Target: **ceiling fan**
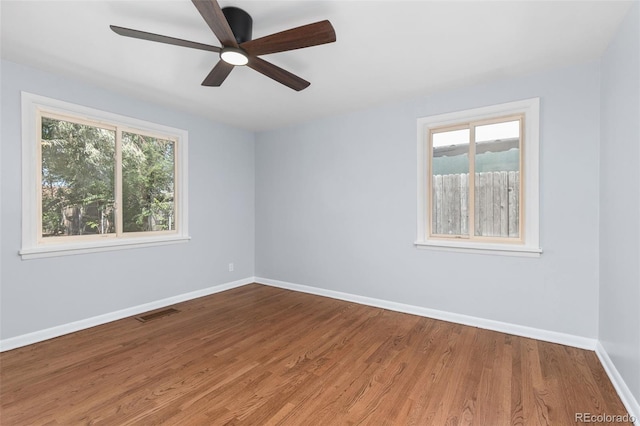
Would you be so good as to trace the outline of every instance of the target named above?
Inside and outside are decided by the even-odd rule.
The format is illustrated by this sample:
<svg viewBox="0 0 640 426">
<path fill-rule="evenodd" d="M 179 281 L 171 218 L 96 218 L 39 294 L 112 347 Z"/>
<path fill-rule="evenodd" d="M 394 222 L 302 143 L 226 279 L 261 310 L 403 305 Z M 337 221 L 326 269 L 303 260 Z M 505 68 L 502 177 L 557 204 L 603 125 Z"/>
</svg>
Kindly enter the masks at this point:
<svg viewBox="0 0 640 426">
<path fill-rule="evenodd" d="M 246 65 L 272 79 L 297 91 L 303 90 L 311 83 L 259 57 L 261 55 L 281 52 L 335 42 L 336 38 L 334 28 L 328 20 L 321 21 L 280 32 L 267 36 L 252 40 L 252 17 L 242 9 L 234 7 L 221 8 L 216 0 L 191 0 L 197 9 L 220 42 L 222 47 L 215 46 L 117 26 L 111 25 L 110 28 L 119 35 L 208 51 L 219 53 L 221 58 L 201 84 L 205 86 L 220 86 L 235 66 Z"/>
</svg>

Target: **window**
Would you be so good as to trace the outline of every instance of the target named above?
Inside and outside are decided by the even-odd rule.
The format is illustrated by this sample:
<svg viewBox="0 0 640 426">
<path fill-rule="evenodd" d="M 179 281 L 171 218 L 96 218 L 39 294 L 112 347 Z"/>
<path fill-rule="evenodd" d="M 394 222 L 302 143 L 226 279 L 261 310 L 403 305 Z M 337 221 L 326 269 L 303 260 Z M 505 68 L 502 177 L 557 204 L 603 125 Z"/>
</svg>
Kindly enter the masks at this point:
<svg viewBox="0 0 640 426">
<path fill-rule="evenodd" d="M 96 110 L 30 94 L 23 92 L 23 246 L 20 254 L 25 259 L 188 241 L 187 226 L 187 190 L 186 181 L 187 131 L 180 130 Z"/>
<path fill-rule="evenodd" d="M 433 247 L 446 250 L 467 251 L 502 254 L 538 256 L 541 252 L 539 247 L 538 186 L 538 139 L 539 99 L 521 101 L 418 119 L 418 237 L 416 243 L 417 247 Z"/>
</svg>

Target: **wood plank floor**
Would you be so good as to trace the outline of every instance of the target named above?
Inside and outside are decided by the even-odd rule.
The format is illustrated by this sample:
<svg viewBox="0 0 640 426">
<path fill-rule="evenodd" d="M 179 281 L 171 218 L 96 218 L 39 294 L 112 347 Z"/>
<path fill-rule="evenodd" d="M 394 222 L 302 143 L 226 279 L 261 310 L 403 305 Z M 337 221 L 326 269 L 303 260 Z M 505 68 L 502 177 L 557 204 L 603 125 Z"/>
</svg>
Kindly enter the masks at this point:
<svg viewBox="0 0 640 426">
<path fill-rule="evenodd" d="M 346 425 L 359 424 L 388 425 L 575 425 L 575 413 L 627 414 L 594 352 L 331 299 L 253 284 L 173 306 L 182 311 L 143 323 L 129 318 L 0 354 L 0 421 L 1 425 L 152 424 L 187 425 Z"/>
</svg>

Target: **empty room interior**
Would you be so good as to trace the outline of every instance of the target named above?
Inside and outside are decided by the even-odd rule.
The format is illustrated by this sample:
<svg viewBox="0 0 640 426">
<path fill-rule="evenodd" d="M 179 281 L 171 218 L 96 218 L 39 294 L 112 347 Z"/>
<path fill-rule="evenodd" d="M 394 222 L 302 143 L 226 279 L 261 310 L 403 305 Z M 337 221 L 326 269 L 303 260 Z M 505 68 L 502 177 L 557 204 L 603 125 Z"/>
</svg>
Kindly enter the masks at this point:
<svg viewBox="0 0 640 426">
<path fill-rule="evenodd" d="M 235 0 L 107 1 L 1 1 L 0 178 L 0 425 L 88 424 L 253 425 L 496 425 L 640 424 L 640 1 L 255 1 Z"/>
</svg>

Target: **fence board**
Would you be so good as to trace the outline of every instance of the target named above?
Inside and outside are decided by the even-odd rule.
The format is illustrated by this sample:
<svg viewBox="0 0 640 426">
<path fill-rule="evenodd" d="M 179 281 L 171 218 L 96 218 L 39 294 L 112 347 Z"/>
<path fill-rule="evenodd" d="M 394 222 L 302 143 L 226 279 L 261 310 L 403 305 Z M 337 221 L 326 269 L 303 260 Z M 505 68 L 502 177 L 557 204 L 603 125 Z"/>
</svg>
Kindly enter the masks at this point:
<svg viewBox="0 0 640 426">
<path fill-rule="evenodd" d="M 519 172 L 484 172 L 475 174 L 475 236 L 519 237 L 519 212 L 520 206 L 519 195 Z M 469 178 L 468 174 L 452 174 L 448 175 L 434 175 L 432 179 L 432 233 L 443 235 L 468 235 L 469 229 L 469 205 Z"/>
<path fill-rule="evenodd" d="M 460 212 L 461 220 L 460 235 L 469 235 L 469 226 L 468 221 L 469 217 L 468 206 L 468 196 L 469 178 L 468 174 L 460 174 L 460 183 L 459 187 L 460 197 Z"/>
<path fill-rule="evenodd" d="M 511 171 L 508 174 L 508 214 L 508 237 L 519 237 L 519 220 L 520 202 L 519 204 L 520 196 L 520 185 L 519 172 Z"/>
<path fill-rule="evenodd" d="M 493 173 L 476 173 L 476 196 L 479 200 L 479 208 L 476 212 L 476 216 L 478 220 L 479 227 L 476 228 L 475 233 L 476 236 L 494 236 L 494 231 L 493 230 L 494 226 L 493 215 L 494 211 L 493 206 L 494 202 L 493 201 L 494 196 L 493 191 Z"/>
<path fill-rule="evenodd" d="M 434 175 L 432 178 L 433 195 L 432 196 L 432 233 L 437 234 L 442 234 L 442 202 L 443 182 L 442 184 L 443 176 L 441 175 Z"/>
<path fill-rule="evenodd" d="M 494 232 L 500 236 L 508 236 L 509 231 L 508 228 L 508 181 L 507 172 L 504 171 L 494 172 Z"/>
</svg>

